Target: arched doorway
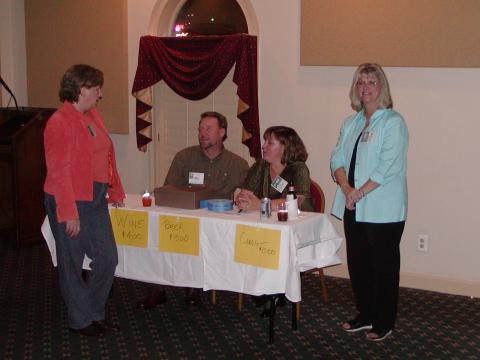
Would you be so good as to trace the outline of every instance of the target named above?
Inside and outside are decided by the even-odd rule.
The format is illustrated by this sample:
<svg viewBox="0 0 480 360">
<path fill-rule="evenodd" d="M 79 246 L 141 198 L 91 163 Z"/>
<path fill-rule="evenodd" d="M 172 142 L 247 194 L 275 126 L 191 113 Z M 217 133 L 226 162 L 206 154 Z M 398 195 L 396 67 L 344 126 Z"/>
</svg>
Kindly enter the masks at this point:
<svg viewBox="0 0 480 360">
<path fill-rule="evenodd" d="M 185 147 L 197 144 L 197 131 L 199 116 L 204 111 L 214 110 L 222 113 L 228 118 L 228 138 L 225 143 L 226 147 L 249 161 L 254 161 L 249 155 L 248 148 L 241 143 L 242 131 L 242 125 L 237 116 L 238 97 L 236 95 L 236 85 L 232 82 L 233 74 L 233 69 L 219 87 L 205 99 L 193 101 L 182 98 L 175 93 L 163 82 L 158 83 L 154 88 L 153 95 L 153 123 L 152 152 L 150 158 L 151 179 L 150 183 L 155 187 L 162 185 L 174 155 Z M 153 11 L 149 28 L 151 35 L 162 36 L 175 36 L 175 26 L 180 13 L 186 21 L 192 8 L 198 14 L 193 0 L 159 0 Z M 251 4 L 244 0 L 240 0 L 236 2 L 243 13 L 247 29 L 250 34 L 258 29 L 255 16 L 253 16 Z M 186 29 L 209 31 L 213 33 L 211 24 L 205 23 L 205 13 L 199 25 Z M 202 1 L 205 3 L 214 2 L 219 0 Z M 228 28 L 222 21 L 222 29 Z"/>
<path fill-rule="evenodd" d="M 182 7 L 188 0 L 158 0 L 155 5 L 151 15 L 148 30 L 148 34 L 156 36 L 171 36 L 171 30 L 177 15 Z M 259 26 L 255 12 L 250 0 L 236 0 L 244 15 L 246 20 L 249 34 L 259 36 Z"/>
</svg>

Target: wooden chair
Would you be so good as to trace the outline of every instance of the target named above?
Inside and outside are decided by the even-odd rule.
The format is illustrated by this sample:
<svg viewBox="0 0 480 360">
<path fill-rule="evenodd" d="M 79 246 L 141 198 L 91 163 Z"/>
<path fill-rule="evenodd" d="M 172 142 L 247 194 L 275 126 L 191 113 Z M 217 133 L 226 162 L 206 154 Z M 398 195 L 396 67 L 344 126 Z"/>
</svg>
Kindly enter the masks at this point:
<svg viewBox="0 0 480 360">
<path fill-rule="evenodd" d="M 323 191 L 318 183 L 312 180 L 311 182 L 310 190 L 314 208 L 314 211 L 320 213 L 324 213 L 325 207 L 325 197 Z M 322 297 L 325 304 L 328 300 L 328 297 L 324 273 L 322 268 L 315 268 L 302 273 L 302 276 L 307 273 L 315 272 L 319 272 L 319 278 L 320 284 L 322 291 Z M 300 317 L 300 302 L 295 303 L 295 308 L 297 321 Z"/>
<path fill-rule="evenodd" d="M 238 294 L 237 303 L 237 307 L 238 311 L 242 311 L 243 307 L 243 294 L 241 293 Z M 212 290 L 211 293 L 211 300 L 212 304 L 216 304 L 216 290 Z"/>
</svg>

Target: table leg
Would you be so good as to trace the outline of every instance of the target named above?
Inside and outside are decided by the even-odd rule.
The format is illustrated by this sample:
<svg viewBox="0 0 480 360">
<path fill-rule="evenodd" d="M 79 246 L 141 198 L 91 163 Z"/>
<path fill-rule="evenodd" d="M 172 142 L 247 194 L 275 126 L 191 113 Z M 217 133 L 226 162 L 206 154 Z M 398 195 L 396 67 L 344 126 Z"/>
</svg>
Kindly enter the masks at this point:
<svg viewBox="0 0 480 360">
<path fill-rule="evenodd" d="M 292 328 L 293 330 L 297 330 L 297 318 L 296 303 L 292 303 L 291 306 L 291 318 Z"/>
<path fill-rule="evenodd" d="M 275 303 L 276 297 L 274 296 L 270 296 L 270 300 L 269 319 L 269 343 L 272 344 L 274 343 L 274 320 L 276 311 L 276 307 Z"/>
</svg>

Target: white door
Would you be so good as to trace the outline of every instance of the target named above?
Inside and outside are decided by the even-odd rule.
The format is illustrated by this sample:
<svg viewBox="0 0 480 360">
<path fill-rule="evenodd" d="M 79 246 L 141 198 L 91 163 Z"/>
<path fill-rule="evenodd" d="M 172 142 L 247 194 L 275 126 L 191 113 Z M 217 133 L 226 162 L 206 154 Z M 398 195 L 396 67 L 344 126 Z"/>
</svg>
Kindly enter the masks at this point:
<svg viewBox="0 0 480 360">
<path fill-rule="evenodd" d="M 204 99 L 196 101 L 188 100 L 179 96 L 162 81 L 155 86 L 154 90 L 153 139 L 154 154 L 151 172 L 154 176 L 154 187 L 162 186 L 174 155 L 185 147 L 198 144 L 198 122 L 200 118 L 200 114 L 206 111 L 217 111 L 226 116 L 228 121 L 228 137 L 224 144 L 226 148 L 244 158 L 250 163 L 254 161 L 249 155 L 248 148 L 241 143 L 242 129 L 241 121 L 236 117 L 238 101 L 236 84 L 232 82 L 234 69 L 232 69 L 229 74 L 214 92 Z"/>
</svg>

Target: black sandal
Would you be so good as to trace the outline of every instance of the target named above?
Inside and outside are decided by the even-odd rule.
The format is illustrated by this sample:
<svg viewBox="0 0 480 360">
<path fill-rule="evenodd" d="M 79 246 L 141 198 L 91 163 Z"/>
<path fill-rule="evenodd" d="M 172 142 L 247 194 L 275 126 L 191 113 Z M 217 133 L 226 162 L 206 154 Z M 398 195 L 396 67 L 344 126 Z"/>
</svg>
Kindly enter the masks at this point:
<svg viewBox="0 0 480 360">
<path fill-rule="evenodd" d="M 362 320 L 357 317 L 357 318 L 348 321 L 342 324 L 342 329 L 346 331 L 347 332 L 357 332 L 363 330 L 368 330 L 372 329 L 372 323 L 368 321 Z"/>
<path fill-rule="evenodd" d="M 393 330 L 392 329 L 386 330 L 378 330 L 372 329 L 368 331 L 366 335 L 367 340 L 374 341 L 381 341 L 383 340 L 392 334 Z"/>
</svg>

